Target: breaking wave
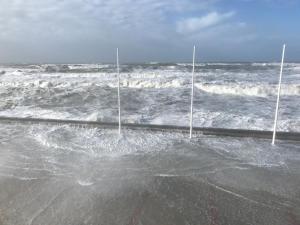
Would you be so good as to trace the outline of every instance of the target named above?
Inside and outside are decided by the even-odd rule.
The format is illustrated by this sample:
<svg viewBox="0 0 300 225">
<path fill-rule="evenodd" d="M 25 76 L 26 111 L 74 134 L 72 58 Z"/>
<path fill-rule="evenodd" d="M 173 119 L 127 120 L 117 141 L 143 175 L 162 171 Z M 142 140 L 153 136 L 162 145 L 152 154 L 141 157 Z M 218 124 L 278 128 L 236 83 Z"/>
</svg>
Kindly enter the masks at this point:
<svg viewBox="0 0 300 225">
<path fill-rule="evenodd" d="M 277 94 L 278 88 L 276 85 L 263 85 L 257 84 L 259 85 L 250 84 L 252 85 L 242 84 L 222 84 L 218 85 L 206 84 L 199 84 L 199 83 L 194 85 L 201 90 L 210 93 L 218 94 L 233 95 L 251 96 L 264 97 Z M 298 84 L 284 84 L 283 86 L 282 84 L 281 94 L 284 95 L 291 96 L 300 95 L 300 85 Z"/>
<path fill-rule="evenodd" d="M 196 88 L 200 90 L 208 93 L 224 95 L 250 96 L 263 97 L 273 96 L 277 95 L 278 86 L 273 84 L 269 84 L 229 83 L 220 84 L 210 83 L 205 83 L 197 82 L 195 85 Z M 0 82 L 0 86 L 3 86 L 9 88 L 23 88 L 23 87 L 43 89 L 68 87 L 79 88 L 83 86 L 86 88 L 95 86 L 101 87 L 101 86 L 105 87 L 116 88 L 117 84 L 113 79 L 109 79 L 104 82 L 98 83 L 91 83 L 86 79 L 81 82 L 76 81 L 72 82 L 67 81 L 59 82 L 42 80 L 38 80 L 23 82 Z M 169 88 L 190 88 L 190 81 L 183 79 L 162 79 L 158 78 L 152 79 L 134 79 L 126 78 L 121 81 L 121 87 L 126 88 L 144 89 L 150 88 L 154 89 Z M 281 95 L 290 96 L 296 96 L 300 95 L 300 84 L 282 84 L 281 91 Z"/>
</svg>

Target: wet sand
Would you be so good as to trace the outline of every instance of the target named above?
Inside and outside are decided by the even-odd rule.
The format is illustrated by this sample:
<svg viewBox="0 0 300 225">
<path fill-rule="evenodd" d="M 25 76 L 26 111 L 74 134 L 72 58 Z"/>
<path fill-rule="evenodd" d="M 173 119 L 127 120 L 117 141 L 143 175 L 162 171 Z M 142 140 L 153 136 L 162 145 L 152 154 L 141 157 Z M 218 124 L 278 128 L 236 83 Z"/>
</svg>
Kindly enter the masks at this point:
<svg viewBox="0 0 300 225">
<path fill-rule="evenodd" d="M 213 225 L 224 224 L 236 225 L 247 224 L 300 225 L 300 183 L 299 144 L 280 142 L 281 147 L 274 149 L 265 149 L 268 145 L 264 142 L 259 143 L 263 148 L 253 154 L 254 141 L 250 139 L 221 139 L 211 137 L 211 140 L 202 140 L 201 137 L 191 142 L 183 136 L 163 135 L 147 133 L 130 132 L 114 143 L 115 133 L 104 134 L 99 136 L 83 128 L 75 130 L 68 127 L 56 128 L 47 127 L 29 128 L 25 126 L 9 125 L 1 128 L 0 150 L 0 224 L 74 224 L 154 224 L 209 224 Z M 75 140 L 84 135 L 91 142 L 89 147 L 85 142 L 74 146 Z M 247 152 L 247 148 L 251 150 L 246 157 L 240 156 L 241 152 Z M 107 152 L 98 151 L 102 148 L 111 150 Z M 94 138 L 100 142 L 92 146 Z M 243 158 L 253 158 L 249 162 Z M 112 142 L 101 141 L 107 138 Z M 221 147 L 228 151 L 220 151 Z M 43 136 L 43 131 L 48 134 Z"/>
</svg>

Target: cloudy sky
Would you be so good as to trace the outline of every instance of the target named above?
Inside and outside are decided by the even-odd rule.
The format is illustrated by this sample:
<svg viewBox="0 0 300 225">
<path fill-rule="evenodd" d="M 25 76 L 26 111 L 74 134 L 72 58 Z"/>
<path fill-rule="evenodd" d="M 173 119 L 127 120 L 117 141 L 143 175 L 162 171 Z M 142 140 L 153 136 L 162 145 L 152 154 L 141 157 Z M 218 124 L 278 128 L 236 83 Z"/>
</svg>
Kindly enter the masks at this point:
<svg viewBox="0 0 300 225">
<path fill-rule="evenodd" d="M 0 62 L 75 62 L 110 62 L 114 61 L 116 47 L 120 48 L 121 60 L 126 62 L 155 61 L 190 61 L 193 44 L 197 45 L 197 56 L 199 60 L 208 61 L 275 61 L 280 59 L 282 44 L 287 43 L 287 60 L 292 61 L 300 61 L 300 31 L 299 27 L 300 15 L 300 0 L 0 0 Z"/>
</svg>

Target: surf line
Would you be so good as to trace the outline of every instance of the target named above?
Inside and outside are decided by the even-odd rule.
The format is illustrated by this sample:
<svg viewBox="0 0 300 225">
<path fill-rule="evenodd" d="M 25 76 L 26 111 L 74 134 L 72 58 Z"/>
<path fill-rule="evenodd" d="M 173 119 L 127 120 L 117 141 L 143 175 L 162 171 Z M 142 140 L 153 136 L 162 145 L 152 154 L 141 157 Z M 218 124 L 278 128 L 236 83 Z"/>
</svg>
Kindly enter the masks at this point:
<svg viewBox="0 0 300 225">
<path fill-rule="evenodd" d="M 54 119 L 32 118 L 10 117 L 0 117 L 0 123 L 13 124 L 34 124 L 57 125 L 82 126 L 83 127 L 96 127 L 100 129 L 114 129 L 118 127 L 120 123 L 106 122 L 95 121 L 73 120 Z M 253 130 L 239 129 L 213 128 L 203 127 L 193 127 L 193 134 L 199 136 L 204 135 L 221 136 L 226 137 L 249 138 L 272 139 L 272 131 Z M 153 131 L 166 132 L 189 133 L 190 127 L 183 126 L 163 125 L 144 124 L 130 123 L 122 123 L 123 129 Z M 277 140 L 296 141 L 300 142 L 300 132 L 280 132 L 282 131 L 276 133 Z"/>
</svg>

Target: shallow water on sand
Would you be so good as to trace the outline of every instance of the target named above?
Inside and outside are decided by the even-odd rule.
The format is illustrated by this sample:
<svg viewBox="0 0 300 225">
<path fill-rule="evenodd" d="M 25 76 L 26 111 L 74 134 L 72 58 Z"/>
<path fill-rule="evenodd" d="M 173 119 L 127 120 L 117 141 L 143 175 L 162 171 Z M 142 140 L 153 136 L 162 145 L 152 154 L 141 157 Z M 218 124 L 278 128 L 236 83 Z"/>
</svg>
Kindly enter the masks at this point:
<svg viewBox="0 0 300 225">
<path fill-rule="evenodd" d="M 161 132 L 124 130 L 122 135 L 118 136 L 117 131 L 92 128 L 81 128 L 68 126 L 22 125 L 2 124 L 0 130 L 0 224 L 174 224 L 281 224 L 300 224 L 300 149 L 297 143 L 279 141 L 276 147 L 272 147 L 268 140 L 226 138 L 199 136 L 190 141 L 185 134 Z"/>
</svg>

